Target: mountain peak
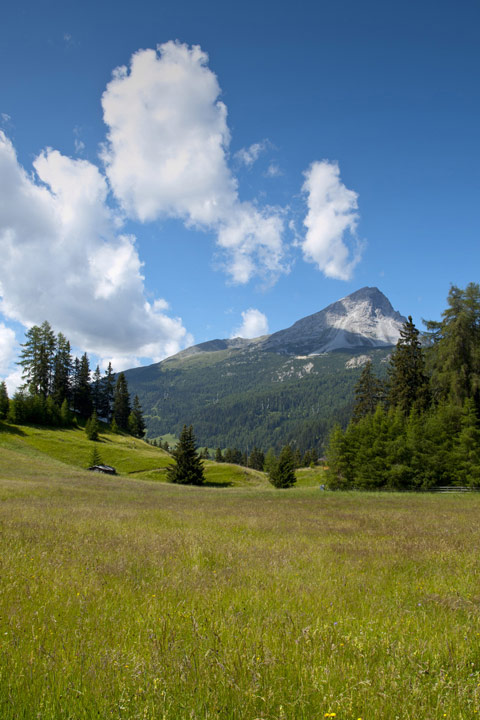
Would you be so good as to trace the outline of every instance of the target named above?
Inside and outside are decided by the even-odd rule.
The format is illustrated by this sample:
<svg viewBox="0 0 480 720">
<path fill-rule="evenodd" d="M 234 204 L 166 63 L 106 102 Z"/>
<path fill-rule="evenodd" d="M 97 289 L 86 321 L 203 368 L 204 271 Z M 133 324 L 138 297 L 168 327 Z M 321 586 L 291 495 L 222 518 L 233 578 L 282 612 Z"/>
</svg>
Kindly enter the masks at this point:
<svg viewBox="0 0 480 720">
<path fill-rule="evenodd" d="M 321 311 L 297 321 L 289 328 L 273 334 L 262 343 L 264 349 L 289 354 L 314 355 L 340 349 L 354 349 L 390 346 L 396 344 L 405 318 L 393 308 L 387 297 L 377 287 L 364 287 L 333 303 Z"/>
</svg>

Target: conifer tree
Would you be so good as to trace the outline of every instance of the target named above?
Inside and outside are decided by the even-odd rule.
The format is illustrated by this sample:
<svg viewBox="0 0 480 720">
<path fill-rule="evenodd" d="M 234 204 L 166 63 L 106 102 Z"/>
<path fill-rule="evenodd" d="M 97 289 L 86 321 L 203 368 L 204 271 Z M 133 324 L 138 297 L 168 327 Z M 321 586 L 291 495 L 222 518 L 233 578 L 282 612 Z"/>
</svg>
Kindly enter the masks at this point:
<svg viewBox="0 0 480 720">
<path fill-rule="evenodd" d="M 293 454 L 290 446 L 288 445 L 282 448 L 278 461 L 269 472 L 269 481 L 277 488 L 288 488 L 296 483 Z"/>
<path fill-rule="evenodd" d="M 54 358 L 54 364 L 53 379 L 52 394 L 56 403 L 61 406 L 65 399 L 70 399 L 71 395 L 71 385 L 72 363 L 70 343 L 61 332 L 57 335 L 56 350 Z"/>
<path fill-rule="evenodd" d="M 113 403 L 115 388 L 115 375 L 112 368 L 111 362 L 110 361 L 102 379 L 101 388 L 101 398 L 100 415 L 110 421 L 112 414 Z"/>
<path fill-rule="evenodd" d="M 175 463 L 167 468 L 167 477 L 170 482 L 179 484 L 202 485 L 204 481 L 203 463 L 197 452 L 195 438 L 193 432 L 193 427 L 184 425 L 177 445 L 172 454 L 175 461 Z"/>
<path fill-rule="evenodd" d="M 352 419 L 355 423 L 361 418 L 369 414 L 373 414 L 378 404 L 383 398 L 384 394 L 383 383 L 377 378 L 373 372 L 371 360 L 368 360 L 363 369 L 358 382 L 355 387 L 355 401 L 352 415 Z"/>
<path fill-rule="evenodd" d="M 102 382 L 102 378 L 100 370 L 99 365 L 97 365 L 92 377 L 91 392 L 92 404 L 94 409 L 97 413 L 101 415 L 102 411 Z"/>
<path fill-rule="evenodd" d="M 95 445 L 92 450 L 92 452 L 90 458 L 90 466 L 93 467 L 100 465 L 103 465 L 103 462 L 101 458 L 100 453 L 97 446 Z"/>
<path fill-rule="evenodd" d="M 265 456 L 264 463 L 264 471 L 270 474 L 273 470 L 273 473 L 277 463 L 277 458 L 275 452 L 273 448 L 269 448 Z"/>
<path fill-rule="evenodd" d="M 117 377 L 114 396 L 113 409 L 113 418 L 120 429 L 128 432 L 128 421 L 131 410 L 130 405 L 130 400 L 127 382 L 124 373 L 120 372 Z"/>
<path fill-rule="evenodd" d="M 456 480 L 459 484 L 474 487 L 480 487 L 480 430 L 476 413 L 475 404 L 473 398 L 467 398 L 464 403 L 461 418 L 461 429 L 457 439 L 454 456 L 455 462 L 455 472 Z"/>
<path fill-rule="evenodd" d="M 428 360 L 431 367 L 432 385 L 435 399 L 450 401 L 462 406 L 466 398 L 473 397 L 478 414 L 480 410 L 480 285 L 470 282 L 464 290 L 452 285 L 447 299 L 448 307 L 442 314 L 441 322 L 430 321 L 426 322 L 432 345 L 428 353 Z"/>
<path fill-rule="evenodd" d="M 72 418 L 68 402 L 66 398 L 65 398 L 62 403 L 60 410 L 60 423 L 62 427 L 69 427 L 72 423 Z"/>
<path fill-rule="evenodd" d="M 224 458 L 223 457 L 221 448 L 218 447 L 215 452 L 215 461 L 221 463 L 219 462 L 224 462 Z"/>
<path fill-rule="evenodd" d="M 129 415 L 128 422 L 129 431 L 134 437 L 141 438 L 145 435 L 145 425 L 142 410 L 138 396 L 136 395 L 134 399 L 133 406 L 131 411 Z"/>
<path fill-rule="evenodd" d="M 252 451 L 248 460 L 248 467 L 261 471 L 264 469 L 264 464 L 265 460 L 264 453 L 255 446 Z"/>
<path fill-rule="evenodd" d="M 310 450 L 306 450 L 302 459 L 301 467 L 309 467 L 312 461 L 311 457 L 311 453 Z"/>
<path fill-rule="evenodd" d="M 0 384 L 0 419 L 6 418 L 9 408 L 9 399 L 6 384 L 3 380 Z"/>
<path fill-rule="evenodd" d="M 25 334 L 26 341 L 22 346 L 21 358 L 19 363 L 23 368 L 22 378 L 26 383 L 22 386 L 32 395 L 41 395 L 45 399 L 51 392 L 54 370 L 54 361 L 56 342 L 54 333 L 49 323 L 45 321 L 41 326 L 32 326 Z"/>
<path fill-rule="evenodd" d="M 424 354 L 419 339 L 419 333 L 412 320 L 410 315 L 400 331 L 400 337 L 390 361 L 387 400 L 388 406 L 399 407 L 407 415 L 414 407 L 421 411 L 425 410 L 428 406 L 430 399 L 428 380 L 425 371 L 425 363 Z"/>
<path fill-rule="evenodd" d="M 302 456 L 300 451 L 298 447 L 297 447 L 294 452 L 294 468 L 298 468 L 302 467 Z"/>
<path fill-rule="evenodd" d="M 87 421 L 85 427 L 85 431 L 88 439 L 92 441 L 98 441 L 99 437 L 99 430 L 100 428 L 96 411 L 94 410 L 91 417 Z"/>
<path fill-rule="evenodd" d="M 75 392 L 76 396 L 75 400 L 76 408 L 82 418 L 89 418 L 93 410 L 92 395 L 90 380 L 90 368 L 87 353 L 84 353 L 81 358 L 78 365 L 78 372 L 76 380 L 76 385 Z"/>
</svg>

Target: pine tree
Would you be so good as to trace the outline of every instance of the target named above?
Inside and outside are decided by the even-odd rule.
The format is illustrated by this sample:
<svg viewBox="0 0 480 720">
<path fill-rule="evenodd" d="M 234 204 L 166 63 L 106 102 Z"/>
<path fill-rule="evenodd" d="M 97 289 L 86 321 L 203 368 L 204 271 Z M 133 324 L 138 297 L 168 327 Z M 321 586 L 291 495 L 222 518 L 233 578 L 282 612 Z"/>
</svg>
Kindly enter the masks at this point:
<svg viewBox="0 0 480 720">
<path fill-rule="evenodd" d="M 288 488 L 296 483 L 293 454 L 290 446 L 288 445 L 282 448 L 278 461 L 275 465 L 269 472 L 269 481 L 277 488 Z"/>
<path fill-rule="evenodd" d="M 136 395 L 134 399 L 132 410 L 129 416 L 128 422 L 129 426 L 130 433 L 134 436 L 138 438 L 142 438 L 145 434 L 145 422 L 144 422 L 142 410 L 138 396 Z"/>
<path fill-rule="evenodd" d="M 412 320 L 410 315 L 400 331 L 400 338 L 390 360 L 387 400 L 388 406 L 399 407 L 407 415 L 414 407 L 421 411 L 425 410 L 429 406 L 430 397 L 428 381 L 425 371 L 425 363 L 424 354 L 419 341 L 419 333 Z"/>
<path fill-rule="evenodd" d="M 223 462 L 224 462 L 224 457 L 223 457 L 221 448 L 218 447 L 215 452 L 215 461 L 220 463 Z"/>
<path fill-rule="evenodd" d="M 172 453 L 176 464 L 170 465 L 167 469 L 167 476 L 169 481 L 173 483 L 196 485 L 202 485 L 204 481 L 203 463 L 197 452 L 196 444 L 192 426 L 188 426 L 184 425 L 177 446 Z"/>
<path fill-rule="evenodd" d="M 355 401 L 352 415 L 352 419 L 355 423 L 361 418 L 369 414 L 373 414 L 378 404 L 383 398 L 384 394 L 383 383 L 375 376 L 373 372 L 371 360 L 368 360 L 363 369 L 358 382 L 355 387 Z"/>
<path fill-rule="evenodd" d="M 6 384 L 3 380 L 0 384 L 0 419 L 6 418 L 9 408 L 9 399 Z"/>
<path fill-rule="evenodd" d="M 113 418 L 120 429 L 128 432 L 128 419 L 131 411 L 130 404 L 130 400 L 127 382 L 124 373 L 120 372 L 117 377 L 117 380 L 115 388 L 113 408 Z"/>
</svg>

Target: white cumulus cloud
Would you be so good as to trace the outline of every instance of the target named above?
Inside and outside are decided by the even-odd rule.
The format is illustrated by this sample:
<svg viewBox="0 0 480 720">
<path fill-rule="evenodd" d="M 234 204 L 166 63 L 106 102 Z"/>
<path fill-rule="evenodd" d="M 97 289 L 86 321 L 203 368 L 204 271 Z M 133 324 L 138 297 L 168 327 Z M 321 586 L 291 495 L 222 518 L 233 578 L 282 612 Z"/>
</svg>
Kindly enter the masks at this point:
<svg viewBox="0 0 480 720">
<path fill-rule="evenodd" d="M 245 283 L 254 275 L 277 275 L 284 270 L 283 221 L 280 211 L 270 208 L 260 208 L 252 203 L 239 201 L 236 179 L 228 168 L 227 155 L 230 138 L 225 104 L 219 99 L 220 89 L 216 75 L 208 68 L 208 56 L 200 48 L 170 41 L 155 49 L 141 50 L 132 55 L 130 65 L 117 68 L 102 97 L 104 120 L 108 128 L 107 138 L 102 155 L 107 175 L 114 193 L 128 217 L 145 222 L 165 217 L 180 218 L 187 225 L 214 232 L 225 257 L 224 268 L 234 282 Z M 250 158 L 261 149 L 250 150 Z"/>
<path fill-rule="evenodd" d="M 4 379 L 8 373 L 11 364 L 14 359 L 16 343 L 15 333 L 11 328 L 7 327 L 4 323 L 0 323 L 0 378 Z"/>
<path fill-rule="evenodd" d="M 338 164 L 325 161 L 314 162 L 306 172 L 303 190 L 307 195 L 308 213 L 304 221 L 307 231 L 304 239 L 301 243 L 305 260 L 317 264 L 319 269 L 328 277 L 346 280 L 350 279 L 353 269 L 360 260 L 362 246 L 356 237 L 356 229 L 358 222 L 358 193 L 348 189 L 341 181 Z"/>
<path fill-rule="evenodd" d="M 148 302 L 146 297 L 140 261 L 133 236 L 120 233 L 120 219 L 106 204 L 108 190 L 106 180 L 97 167 L 84 160 L 73 160 L 50 148 L 40 154 L 33 163 L 37 176 L 28 175 L 18 162 L 12 143 L 0 131 L 0 287 L 0 310 L 5 316 L 28 326 L 48 320 L 57 331 L 62 331 L 76 346 L 102 356 L 147 357 L 158 359 L 179 349 L 191 340 L 180 320 L 165 314 L 165 302 Z"/>
<path fill-rule="evenodd" d="M 242 338 L 255 338 L 264 335 L 268 333 L 268 321 L 266 315 L 257 309 L 251 308 L 241 313 L 243 322 L 242 325 L 235 329 L 231 334 L 231 338 L 241 337 Z"/>
</svg>

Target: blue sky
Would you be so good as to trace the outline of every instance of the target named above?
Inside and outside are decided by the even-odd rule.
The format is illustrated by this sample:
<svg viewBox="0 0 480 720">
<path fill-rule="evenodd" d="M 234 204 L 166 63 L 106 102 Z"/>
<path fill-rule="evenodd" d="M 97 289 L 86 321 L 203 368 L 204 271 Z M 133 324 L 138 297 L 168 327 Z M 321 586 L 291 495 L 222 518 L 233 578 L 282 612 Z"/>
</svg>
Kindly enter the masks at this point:
<svg viewBox="0 0 480 720">
<path fill-rule="evenodd" d="M 276 331 L 365 285 L 378 286 L 402 314 L 411 314 L 420 327 L 422 317 L 437 319 L 444 308 L 449 285 L 478 281 L 480 251 L 478 243 L 480 66 L 478 39 L 480 8 L 477 2 L 276 2 L 121 2 L 37 2 L 10 3 L 2 10 L 0 32 L 0 375 L 12 388 L 18 378 L 15 360 L 25 327 L 47 320 L 82 350 L 118 369 L 159 359 L 191 343 L 238 333 L 248 335 Z"/>
</svg>

